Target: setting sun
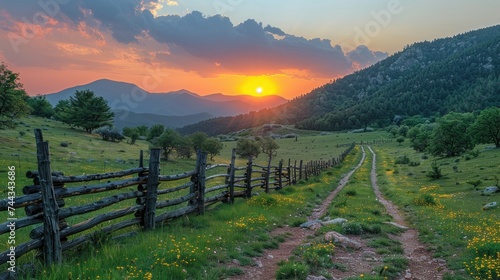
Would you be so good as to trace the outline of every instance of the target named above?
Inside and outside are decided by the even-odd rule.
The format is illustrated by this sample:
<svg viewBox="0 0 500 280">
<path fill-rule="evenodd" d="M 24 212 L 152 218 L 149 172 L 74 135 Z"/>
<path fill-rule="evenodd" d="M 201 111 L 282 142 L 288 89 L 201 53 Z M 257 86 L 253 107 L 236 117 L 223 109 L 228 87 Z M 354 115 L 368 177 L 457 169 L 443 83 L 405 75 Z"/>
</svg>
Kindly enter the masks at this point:
<svg viewBox="0 0 500 280">
<path fill-rule="evenodd" d="M 240 94 L 244 94 L 256 96 L 279 94 L 276 82 L 272 77 L 268 76 L 247 76 L 243 81 L 241 85 L 238 90 Z"/>
</svg>

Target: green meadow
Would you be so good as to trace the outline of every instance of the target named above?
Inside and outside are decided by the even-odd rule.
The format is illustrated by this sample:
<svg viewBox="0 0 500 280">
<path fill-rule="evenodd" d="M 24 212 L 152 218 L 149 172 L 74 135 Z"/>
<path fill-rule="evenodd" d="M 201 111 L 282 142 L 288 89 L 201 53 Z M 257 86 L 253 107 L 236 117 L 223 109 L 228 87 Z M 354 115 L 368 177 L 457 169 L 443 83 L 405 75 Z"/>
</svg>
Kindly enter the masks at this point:
<svg viewBox="0 0 500 280">
<path fill-rule="evenodd" d="M 20 258 L 18 267 L 32 262 L 35 269 L 26 269 L 35 275 L 18 274 L 19 278 L 34 279 L 223 279 L 243 272 L 234 262 L 244 265 L 254 265 L 253 257 L 262 255 L 266 249 L 275 248 L 287 238 L 286 234 L 275 236 L 268 235 L 275 227 L 298 227 L 336 186 L 341 178 L 358 163 L 362 155 L 359 144 L 342 164 L 324 172 L 319 176 L 268 194 L 258 190 L 259 195 L 249 199 L 236 199 L 235 205 L 219 204 L 211 206 L 203 216 L 191 215 L 161 224 L 153 231 L 145 232 L 136 227 L 137 235 L 116 239 L 106 236 L 97 236 L 93 242 L 64 253 L 63 265 L 45 268 L 33 253 Z M 480 195 L 485 186 L 498 185 L 500 165 L 500 149 L 491 149 L 484 145 L 475 147 L 476 152 L 453 158 L 437 158 L 414 152 L 405 141 L 401 144 L 393 142 L 371 145 L 377 155 L 378 184 L 386 197 L 396 203 L 404 212 L 409 222 L 419 230 L 420 238 L 438 258 L 446 260 L 454 275 L 449 274 L 447 279 L 498 279 L 500 272 L 500 216 L 498 208 L 486 211 L 482 209 L 485 204 L 499 200 L 500 194 Z M 52 171 L 61 171 L 68 175 L 90 174 L 122 170 L 138 166 L 139 152 L 144 149 L 146 167 L 149 147 L 148 142 L 139 140 L 134 144 L 105 142 L 94 136 L 55 121 L 38 118 L 24 118 L 17 128 L 0 131 L 0 187 L 7 179 L 7 166 L 16 166 L 17 196 L 22 195 L 22 186 L 33 184 L 24 175 L 27 170 L 37 170 L 33 129 L 41 128 L 50 146 Z M 370 181 L 371 155 L 368 151 L 365 163 L 353 176 L 328 209 L 327 216 L 347 218 L 353 225 L 346 233 L 344 228 L 321 228 L 321 232 L 332 229 L 349 234 L 359 234 L 384 257 L 384 274 L 375 279 L 393 279 L 406 267 L 400 246 L 386 237 L 399 231 L 383 223 L 392 219 L 384 213 L 383 206 L 375 200 Z M 382 131 L 366 133 L 334 133 L 326 135 L 309 131 L 303 134 L 299 131 L 294 131 L 300 135 L 297 139 L 277 139 L 280 148 L 273 162 L 283 161 L 331 159 L 347 148 L 339 145 L 355 142 L 391 139 L 389 133 Z M 286 273 L 291 267 L 322 272 L 326 276 L 335 266 L 335 246 L 323 242 L 319 234 L 310 249 L 297 251 L 288 263 L 281 264 L 279 272 Z M 175 159 L 161 163 L 161 175 L 176 174 L 195 168 L 195 159 Z M 224 150 L 208 164 L 229 163 L 231 151 L 236 142 L 224 142 Z M 95 200 L 110 194 L 95 194 L 68 199 L 66 204 L 70 206 Z M 429 178 L 434 162 L 445 176 L 436 180 Z M 16 237 L 19 242 L 27 241 L 30 228 L 19 231 Z M 396 158 L 407 156 L 412 164 L 396 164 Z M 8 247 L 5 233 L 1 237 L 2 251 Z M 262 155 L 255 160 L 261 165 L 268 160 Z M 237 159 L 237 166 L 243 166 L 247 160 Z M 24 216 L 23 209 L 16 209 L 16 215 Z M 0 217 L 4 221 L 7 215 L 1 212 Z M 470 183 L 479 181 L 477 187 Z M 80 217 L 73 222 L 84 220 Z"/>
</svg>

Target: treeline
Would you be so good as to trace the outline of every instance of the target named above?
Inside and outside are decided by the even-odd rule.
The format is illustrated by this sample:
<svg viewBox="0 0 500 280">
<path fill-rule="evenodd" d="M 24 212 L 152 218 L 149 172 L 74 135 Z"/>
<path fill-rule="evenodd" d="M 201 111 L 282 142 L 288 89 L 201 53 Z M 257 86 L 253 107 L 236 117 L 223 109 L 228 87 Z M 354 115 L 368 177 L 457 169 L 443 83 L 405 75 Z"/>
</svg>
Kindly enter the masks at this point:
<svg viewBox="0 0 500 280">
<path fill-rule="evenodd" d="M 435 156 L 450 157 L 458 156 L 473 150 L 476 144 L 494 144 L 496 148 L 500 148 L 500 107 L 491 107 L 476 114 L 470 113 L 461 113 L 451 112 L 433 122 L 428 119 L 420 117 L 416 117 L 405 119 L 398 119 L 399 125 L 394 125 L 387 128 L 390 133 L 397 138 L 397 142 L 401 143 L 408 139 L 412 148 L 419 152 L 429 153 Z"/>
</svg>

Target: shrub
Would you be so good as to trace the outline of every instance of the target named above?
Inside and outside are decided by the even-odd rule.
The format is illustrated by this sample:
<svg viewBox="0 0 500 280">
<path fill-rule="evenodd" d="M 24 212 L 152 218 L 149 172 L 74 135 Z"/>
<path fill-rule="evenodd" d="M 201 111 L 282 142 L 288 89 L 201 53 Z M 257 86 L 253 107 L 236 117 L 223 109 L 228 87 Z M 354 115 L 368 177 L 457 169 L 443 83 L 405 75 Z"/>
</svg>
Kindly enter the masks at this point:
<svg viewBox="0 0 500 280">
<path fill-rule="evenodd" d="M 367 224 L 363 223 L 362 225 L 361 223 L 362 229 L 363 231 L 368 233 L 375 234 L 380 234 L 382 231 L 382 229 L 380 225 L 376 224 Z"/>
<path fill-rule="evenodd" d="M 435 199 L 432 195 L 428 194 L 423 194 L 418 197 L 414 199 L 414 204 L 418 206 L 427 206 L 436 205 L 436 203 Z"/>
<path fill-rule="evenodd" d="M 60 145 L 62 147 L 68 147 L 69 145 L 69 143 L 67 142 L 61 142 Z"/>
<path fill-rule="evenodd" d="M 363 229 L 361 224 L 359 223 L 353 222 L 343 223 L 343 230 L 345 234 L 357 235 L 361 235 L 363 233 Z"/>
<path fill-rule="evenodd" d="M 472 150 L 474 151 L 470 151 L 469 154 L 475 158 L 476 158 L 478 157 L 480 153 L 479 150 Z"/>
<path fill-rule="evenodd" d="M 349 190 L 346 192 L 346 196 L 355 196 L 357 194 L 356 190 Z"/>
<path fill-rule="evenodd" d="M 416 161 L 411 161 L 407 164 L 410 166 L 411 166 L 415 167 L 420 165 L 420 162 Z"/>
<path fill-rule="evenodd" d="M 410 160 L 408 156 L 406 155 L 402 155 L 401 157 L 401 155 L 397 157 L 395 161 L 395 164 L 409 164 L 410 162 Z"/>
<path fill-rule="evenodd" d="M 317 243 L 319 244 L 314 244 L 306 248 L 303 255 L 305 262 L 312 268 L 328 268 L 333 266 L 331 255 L 333 255 L 335 246 L 331 243 Z"/>
<path fill-rule="evenodd" d="M 112 141 L 112 142 L 116 141 L 120 142 L 122 140 L 126 138 L 116 129 L 106 126 L 107 127 L 102 127 L 95 130 L 94 133 L 95 133 L 101 136 L 103 140 L 108 141 Z"/>
<path fill-rule="evenodd" d="M 298 280 L 306 280 L 309 273 L 309 267 L 304 264 L 299 263 L 292 261 L 286 261 L 288 262 L 281 263 L 280 262 L 279 267 L 276 273 L 276 279 L 279 280 L 291 280 L 289 279 Z"/>
<path fill-rule="evenodd" d="M 436 161 L 434 161 L 431 165 L 431 170 L 427 175 L 429 178 L 434 179 L 439 179 L 443 177 L 442 171 L 440 167 Z"/>
<path fill-rule="evenodd" d="M 392 256 L 384 258 L 383 263 L 384 261 L 384 267 L 380 269 L 380 275 L 383 276 L 390 278 L 395 278 L 399 275 L 405 270 L 407 266 L 409 261 L 406 257 L 402 256 Z"/>
</svg>

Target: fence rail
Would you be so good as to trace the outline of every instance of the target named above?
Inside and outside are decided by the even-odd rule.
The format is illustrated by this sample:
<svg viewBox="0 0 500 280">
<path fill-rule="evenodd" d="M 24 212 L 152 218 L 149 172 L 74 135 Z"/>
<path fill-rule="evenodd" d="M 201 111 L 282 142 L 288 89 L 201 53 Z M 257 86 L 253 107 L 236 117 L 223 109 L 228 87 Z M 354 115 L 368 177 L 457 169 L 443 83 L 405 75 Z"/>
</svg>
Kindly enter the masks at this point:
<svg viewBox="0 0 500 280">
<path fill-rule="evenodd" d="M 160 159 L 160 149 L 151 149 L 148 169 L 143 166 L 143 158 L 141 150 L 139 167 L 115 172 L 75 176 L 65 176 L 63 172 L 51 171 L 48 142 L 43 141 L 41 130 L 35 129 L 37 147 L 38 170 L 26 172 L 26 177 L 33 180 L 33 185 L 22 188 L 24 195 L 11 200 L 7 199 L 0 200 L 0 212 L 24 207 L 27 216 L 15 220 L 15 230 L 30 226 L 39 225 L 30 231 L 29 236 L 31 240 L 15 246 L 15 259 L 33 250 L 38 250 L 47 265 L 62 262 L 62 252 L 90 241 L 98 234 L 108 234 L 134 226 L 139 226 L 146 230 L 154 229 L 157 224 L 192 213 L 204 214 L 205 208 L 217 202 L 232 203 L 236 197 L 250 198 L 255 188 L 261 188 L 267 192 L 280 189 L 319 174 L 323 170 L 341 163 L 354 146 L 354 143 L 347 145 L 347 149 L 335 159 L 305 162 L 279 162 L 278 166 L 272 166 L 269 162 L 266 166 L 254 164 L 251 156 L 245 166 L 239 167 L 235 166 L 235 151 L 233 150 L 230 164 L 206 165 L 206 153 L 198 152 L 195 170 L 173 175 L 159 175 Z M 105 195 L 89 203 L 78 205 L 66 205 L 65 198 L 98 194 Z M 0 223 L 0 234 L 9 234 L 11 221 Z M 11 249 L 0 253 L 0 262 L 5 263 L 11 259 Z M 72 224 L 66 219 L 80 217 L 83 221 Z M 112 205 L 122 205 L 108 211 L 100 211 Z M 136 186 L 136 190 L 122 191 L 130 186 Z M 113 220 L 113 224 L 102 227 L 103 223 Z M 85 185 L 69 187 L 73 183 L 85 183 Z M 178 185 L 165 187 L 166 182 Z M 114 181 L 100 182 L 100 180 L 117 179 Z M 89 218 L 90 213 L 95 216 Z M 207 176 L 209 170 L 212 174 Z"/>
</svg>

